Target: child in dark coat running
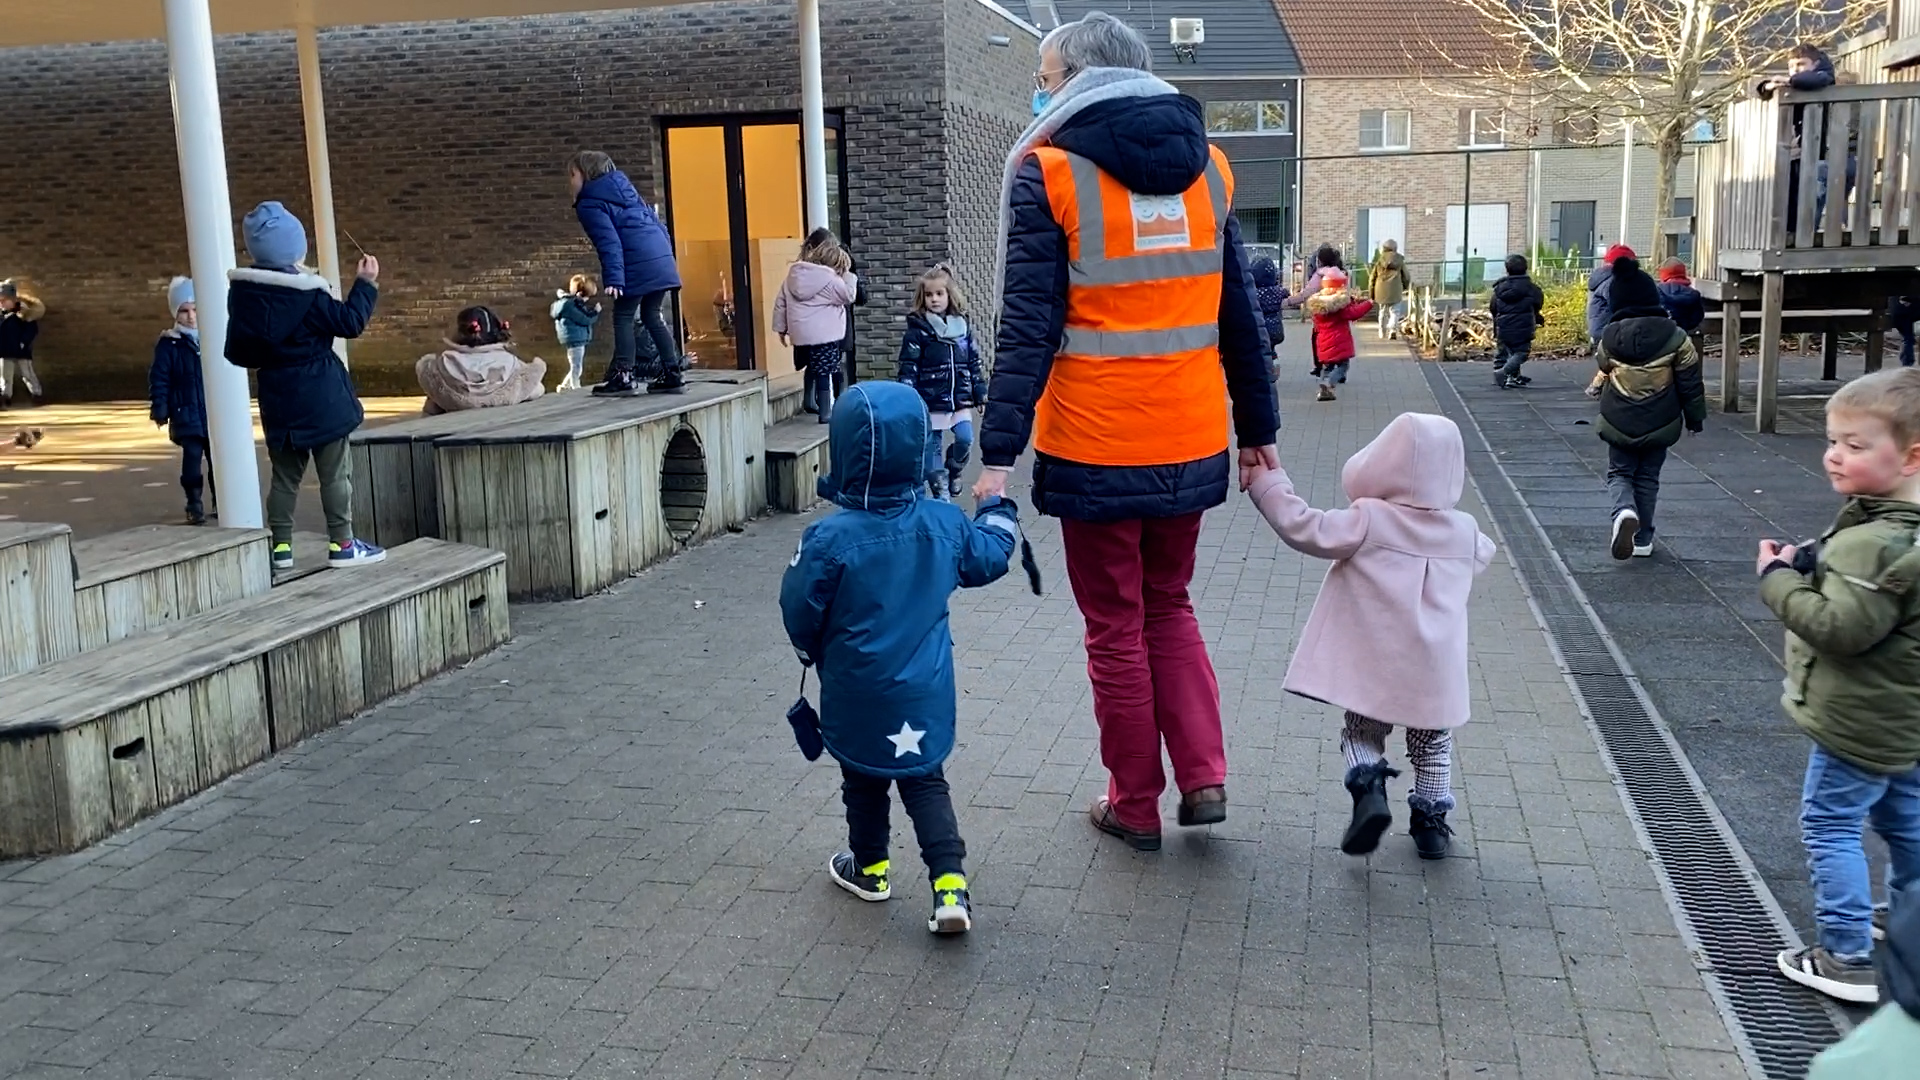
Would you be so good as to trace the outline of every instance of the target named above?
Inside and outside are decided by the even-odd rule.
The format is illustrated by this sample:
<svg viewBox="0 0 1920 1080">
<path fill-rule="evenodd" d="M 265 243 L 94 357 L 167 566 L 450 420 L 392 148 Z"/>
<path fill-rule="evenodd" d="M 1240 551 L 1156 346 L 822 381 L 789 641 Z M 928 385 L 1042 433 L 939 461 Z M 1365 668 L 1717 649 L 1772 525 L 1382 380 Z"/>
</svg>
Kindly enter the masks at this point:
<svg viewBox="0 0 1920 1080">
<path fill-rule="evenodd" d="M 1529 276 L 1529 262 L 1523 255 L 1510 255 L 1505 262 L 1506 276 L 1493 285 L 1491 307 L 1498 350 L 1494 372 L 1496 386 L 1509 389 L 1523 388 L 1531 382 L 1519 372 L 1529 356 L 1537 328 L 1545 323 L 1543 312 L 1545 300 L 1543 292 Z"/>
<path fill-rule="evenodd" d="M 830 437 L 831 472 L 819 481 L 820 493 L 843 509 L 807 528 L 783 581 L 780 600 L 785 630 L 804 663 L 820 675 L 819 737 L 841 768 L 851 849 L 831 858 L 828 871 L 834 883 L 868 902 L 889 899 L 889 786 L 897 785 L 932 880 L 935 905 L 928 929 L 941 934 L 963 933 L 972 927 L 964 850 L 942 766 L 955 744 L 956 692 L 947 599 L 955 588 L 985 586 L 1006 574 L 1019 533 L 1015 506 L 1008 500 L 987 500 L 970 521 L 956 506 L 921 498 L 929 420 L 919 394 L 897 382 L 855 384 L 833 413 Z"/>
<path fill-rule="evenodd" d="M 1282 284 L 1277 263 L 1270 257 L 1262 256 L 1253 262 L 1251 269 L 1262 319 L 1277 361 L 1279 347 L 1284 341 L 1284 309 L 1291 292 Z"/>
<path fill-rule="evenodd" d="M 1659 268 L 1657 277 L 1660 300 L 1669 317 L 1694 340 L 1697 349 L 1703 349 L 1701 327 L 1705 319 L 1705 305 L 1703 296 L 1692 284 L 1686 264 L 1677 258 L 1669 258 Z"/>
<path fill-rule="evenodd" d="M 909 316 L 899 358 L 898 380 L 918 391 L 929 412 L 930 429 L 926 452 L 926 482 L 930 493 L 936 500 L 949 501 L 960 494 L 962 473 L 969 459 L 974 437 L 972 408 L 984 406 L 986 385 L 979 357 L 964 314 L 966 303 L 946 266 L 939 266 L 922 275 L 916 286 L 913 312 Z M 942 441 L 950 430 L 954 438 L 942 461 Z"/>
<path fill-rule="evenodd" d="M 310 459 L 318 473 L 329 538 L 329 566 L 350 567 L 384 560 L 384 550 L 353 536 L 350 468 L 347 438 L 365 418 L 352 379 L 334 349 L 335 338 L 356 338 L 365 330 L 377 301 L 379 264 L 371 255 L 363 256 L 347 300 L 334 299 L 327 281 L 300 265 L 308 250 L 303 224 L 278 201 L 263 202 L 242 220 L 246 247 L 255 265 L 230 271 L 229 322 L 224 356 L 238 366 L 258 369 L 258 403 L 273 474 L 266 508 L 275 570 L 293 568 L 293 513 Z"/>
<path fill-rule="evenodd" d="M 210 452 L 193 281 L 185 276 L 173 278 L 166 293 L 175 323 L 158 338 L 149 374 L 150 418 L 158 425 L 168 428 L 169 439 L 182 450 L 181 484 L 184 492 L 187 523 L 198 527 L 207 523 L 203 500 L 206 466 Z"/>
</svg>

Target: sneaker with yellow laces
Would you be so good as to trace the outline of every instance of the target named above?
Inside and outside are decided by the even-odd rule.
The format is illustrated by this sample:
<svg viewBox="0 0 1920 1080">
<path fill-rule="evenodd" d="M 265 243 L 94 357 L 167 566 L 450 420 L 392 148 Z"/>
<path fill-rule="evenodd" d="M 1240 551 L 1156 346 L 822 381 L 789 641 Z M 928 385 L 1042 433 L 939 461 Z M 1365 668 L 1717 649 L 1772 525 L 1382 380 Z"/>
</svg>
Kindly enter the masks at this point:
<svg viewBox="0 0 1920 1080">
<path fill-rule="evenodd" d="M 858 866 L 854 855 L 850 852 L 840 852 L 832 857 L 829 864 L 829 874 L 833 881 L 842 888 L 866 901 L 881 902 L 890 899 L 890 886 L 888 881 L 889 861 L 884 859 L 865 867 Z"/>
<path fill-rule="evenodd" d="M 282 542 L 274 545 L 271 550 L 271 569 L 278 571 L 292 570 L 295 565 L 291 544 L 286 542 Z"/>
<path fill-rule="evenodd" d="M 957 873 L 947 873 L 936 878 L 933 883 L 935 909 L 927 925 L 931 932 L 944 935 L 967 933 L 971 927 L 971 916 L 966 877 Z"/>
</svg>

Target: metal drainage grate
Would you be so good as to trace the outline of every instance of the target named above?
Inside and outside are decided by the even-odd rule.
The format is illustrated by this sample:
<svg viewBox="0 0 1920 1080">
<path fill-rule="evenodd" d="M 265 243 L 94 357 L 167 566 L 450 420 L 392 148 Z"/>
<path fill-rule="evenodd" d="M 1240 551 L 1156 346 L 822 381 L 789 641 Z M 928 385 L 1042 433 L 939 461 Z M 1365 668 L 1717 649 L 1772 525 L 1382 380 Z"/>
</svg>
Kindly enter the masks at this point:
<svg viewBox="0 0 1920 1080">
<path fill-rule="evenodd" d="M 1814 1055 L 1842 1035 L 1834 1015 L 1818 996 L 1781 978 L 1774 963 L 1777 952 L 1794 944 L 1776 905 L 1766 896 L 1724 822 L 1710 809 L 1693 773 L 1683 764 L 1664 724 L 1653 716 L 1641 692 L 1620 667 L 1597 622 L 1482 436 L 1483 451 L 1469 450 L 1468 461 L 1484 504 L 1502 533 L 1509 558 L 1517 566 L 1628 795 L 1633 812 L 1652 848 L 1663 886 L 1682 920 L 1684 934 L 1707 963 L 1703 973 L 1734 1027 L 1743 1052 L 1771 1080 L 1802 1080 Z M 1478 427 L 1439 364 L 1423 364 L 1422 368 L 1442 411 L 1467 431 Z"/>
</svg>

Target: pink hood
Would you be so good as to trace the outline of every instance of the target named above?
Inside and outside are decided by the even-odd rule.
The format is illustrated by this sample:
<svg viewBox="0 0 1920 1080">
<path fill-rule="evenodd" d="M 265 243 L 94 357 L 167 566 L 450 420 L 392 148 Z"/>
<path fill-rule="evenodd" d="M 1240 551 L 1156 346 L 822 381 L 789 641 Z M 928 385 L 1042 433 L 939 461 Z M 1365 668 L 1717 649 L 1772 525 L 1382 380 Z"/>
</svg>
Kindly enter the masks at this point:
<svg viewBox="0 0 1920 1080">
<path fill-rule="evenodd" d="M 1342 470 L 1342 486 L 1349 500 L 1376 499 L 1389 503 L 1425 510 L 1453 510 L 1463 494 L 1465 474 L 1464 441 L 1454 421 L 1432 414 L 1404 413 L 1395 418 L 1375 439 L 1348 460 Z"/>
<path fill-rule="evenodd" d="M 847 306 L 855 301 L 858 281 L 852 273 L 841 274 L 826 266 L 807 262 L 797 262 L 791 265 L 781 289 L 774 299 L 772 325 L 776 333 L 789 334 L 795 346 L 820 345 L 842 341 L 847 335 Z"/>
</svg>

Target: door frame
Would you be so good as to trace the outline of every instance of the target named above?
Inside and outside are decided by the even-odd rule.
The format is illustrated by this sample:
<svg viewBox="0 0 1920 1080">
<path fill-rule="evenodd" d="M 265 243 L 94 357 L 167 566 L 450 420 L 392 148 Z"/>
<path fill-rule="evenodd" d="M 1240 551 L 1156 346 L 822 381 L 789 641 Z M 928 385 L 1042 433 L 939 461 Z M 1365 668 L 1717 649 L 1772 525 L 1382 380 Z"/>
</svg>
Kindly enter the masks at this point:
<svg viewBox="0 0 1920 1080">
<path fill-rule="evenodd" d="M 668 133 L 675 128 L 721 128 L 725 158 L 724 169 L 728 182 L 728 207 L 735 318 L 736 369 L 753 371 L 757 364 L 757 342 L 752 334 L 741 332 L 742 320 L 757 317 L 750 268 L 742 127 L 802 125 L 800 112 L 764 111 L 754 112 L 655 117 L 664 221 L 671 236 L 674 228 L 671 155 Z M 851 244 L 846 128 L 844 110 L 829 110 L 825 117 L 826 129 L 836 132 L 837 153 L 835 175 L 841 195 L 837 222 L 831 223 L 844 244 Z M 685 327 L 679 294 L 674 297 L 675 321 L 684 347 Z M 806 170 L 801 168 L 802 208 L 809 194 Z"/>
</svg>

